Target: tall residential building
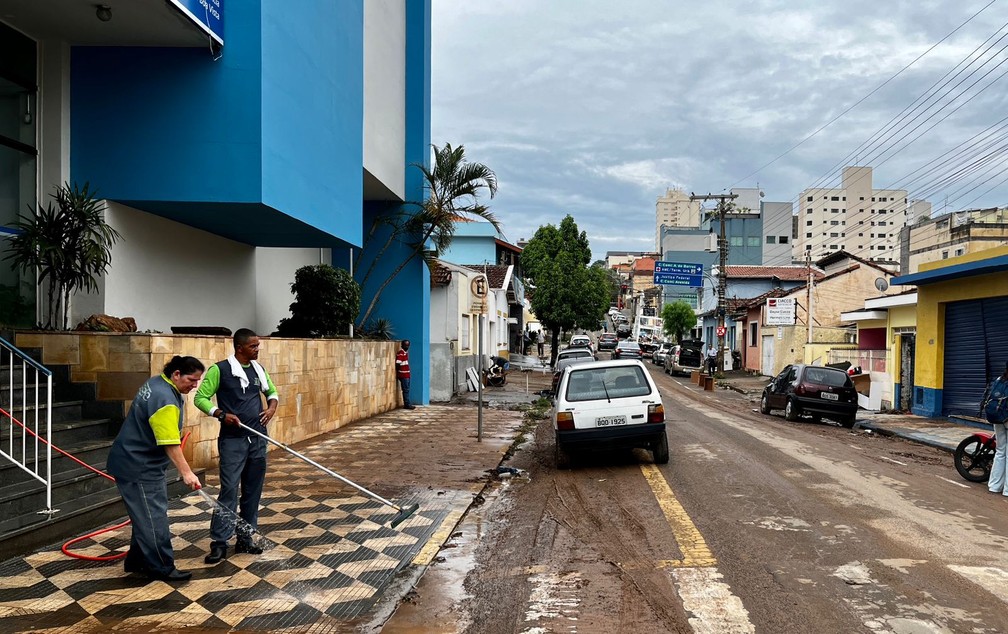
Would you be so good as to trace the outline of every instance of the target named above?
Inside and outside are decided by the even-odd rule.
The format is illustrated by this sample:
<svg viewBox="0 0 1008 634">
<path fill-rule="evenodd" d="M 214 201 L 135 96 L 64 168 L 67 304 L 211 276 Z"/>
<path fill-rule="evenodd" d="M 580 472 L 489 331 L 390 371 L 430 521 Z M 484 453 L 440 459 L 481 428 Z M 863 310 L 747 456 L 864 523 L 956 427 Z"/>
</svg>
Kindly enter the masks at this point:
<svg viewBox="0 0 1008 634">
<path fill-rule="evenodd" d="M 656 206 L 656 236 L 655 247 L 657 251 L 661 250 L 661 227 L 688 227 L 695 228 L 699 226 L 701 219 L 701 201 L 690 201 L 690 196 L 681 189 L 677 188 L 668 188 L 664 196 L 657 197 Z"/>
<path fill-rule="evenodd" d="M 813 260 L 817 260 L 841 249 L 869 261 L 895 263 L 900 261 L 900 230 L 906 224 L 907 190 L 885 190 L 872 188 L 872 167 L 848 166 L 843 169 L 841 188 L 812 188 L 804 190 L 800 195 L 797 234 L 793 244 L 793 258 L 802 262 L 809 251 Z"/>
</svg>

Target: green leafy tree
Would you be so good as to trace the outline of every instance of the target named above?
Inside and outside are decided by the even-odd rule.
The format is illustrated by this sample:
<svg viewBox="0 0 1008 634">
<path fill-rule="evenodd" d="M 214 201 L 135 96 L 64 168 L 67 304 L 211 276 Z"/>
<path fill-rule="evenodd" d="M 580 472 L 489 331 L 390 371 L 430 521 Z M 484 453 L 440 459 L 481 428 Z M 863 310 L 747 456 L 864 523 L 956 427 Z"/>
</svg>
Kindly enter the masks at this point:
<svg viewBox="0 0 1008 634">
<path fill-rule="evenodd" d="M 422 203 L 411 203 L 406 206 L 420 209 L 414 213 L 408 211 L 381 215 L 376 219 L 365 242 L 365 247 L 379 235 L 381 227 L 387 227 L 388 234 L 361 280 L 361 287 L 365 286 L 375 270 L 375 266 L 394 243 L 399 242 L 409 247 L 407 256 L 379 286 L 358 324 L 366 324 L 383 291 L 394 278 L 416 257 L 428 258 L 426 247 L 429 241 L 433 246 L 435 254 L 446 250 L 453 239 L 457 221 L 476 218 L 488 221 L 499 232 L 500 225 L 488 207 L 478 201 L 484 191 L 493 199 L 497 190 L 497 180 L 493 170 L 480 163 L 466 161 L 464 146 L 452 147 L 450 143 L 441 148 L 433 145 L 434 165 L 429 169 L 423 165 L 414 164 L 423 174 L 427 197 Z"/>
<path fill-rule="evenodd" d="M 663 331 L 665 335 L 674 337 L 676 341 L 682 341 L 682 333 L 686 332 L 695 327 L 697 321 L 695 313 L 690 305 L 683 300 L 679 300 L 664 305 L 661 315 L 663 322 Z"/>
<path fill-rule="evenodd" d="M 557 228 L 551 224 L 540 226 L 521 254 L 521 264 L 528 280 L 534 288 L 531 297 L 531 307 L 536 316 L 551 334 L 551 364 L 555 362 L 559 346 L 560 331 L 578 327 L 593 328 L 604 316 L 609 306 L 610 290 L 608 276 L 603 268 L 587 266 L 591 259 L 591 252 L 586 234 L 579 231 L 572 216 L 567 215 Z"/>
<path fill-rule="evenodd" d="M 614 305 L 618 303 L 621 282 L 618 273 L 614 270 L 608 267 L 605 260 L 598 260 L 592 263 L 592 268 L 596 268 L 602 270 L 606 275 L 610 298 L 610 304 Z"/>
<path fill-rule="evenodd" d="M 326 264 L 303 266 L 295 271 L 295 281 L 290 285 L 296 299 L 290 306 L 292 317 L 281 319 L 277 331 L 281 336 L 302 337 L 331 337 L 348 334 L 350 325 L 360 309 L 360 287 L 347 270 L 338 269 Z"/>
<path fill-rule="evenodd" d="M 45 329 L 58 328 L 60 315 L 63 329 L 68 329 L 70 295 L 76 291 L 93 292 L 97 289 L 98 276 L 106 272 L 111 261 L 111 248 L 122 236 L 104 221 L 105 204 L 87 182 L 82 186 L 66 183 L 56 189 L 49 204 L 44 207 L 40 204 L 35 213 L 20 215 L 16 227 L 20 232 L 10 240 L 11 248 L 6 259 L 25 272 L 38 271 L 40 283 L 47 283 L 48 308 Z"/>
</svg>

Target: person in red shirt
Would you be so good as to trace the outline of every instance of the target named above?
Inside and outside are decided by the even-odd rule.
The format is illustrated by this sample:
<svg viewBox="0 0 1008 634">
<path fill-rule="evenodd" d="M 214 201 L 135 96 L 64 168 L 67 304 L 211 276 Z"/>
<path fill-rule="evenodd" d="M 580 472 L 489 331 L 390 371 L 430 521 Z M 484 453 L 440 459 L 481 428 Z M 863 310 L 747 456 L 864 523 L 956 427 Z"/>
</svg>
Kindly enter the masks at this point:
<svg viewBox="0 0 1008 634">
<path fill-rule="evenodd" d="M 403 407 L 406 409 L 415 409 L 415 406 L 411 403 L 409 395 L 410 387 L 410 372 L 408 351 L 410 346 L 410 340 L 402 340 L 401 347 L 396 356 L 396 375 L 401 387 L 403 399 Z"/>
</svg>

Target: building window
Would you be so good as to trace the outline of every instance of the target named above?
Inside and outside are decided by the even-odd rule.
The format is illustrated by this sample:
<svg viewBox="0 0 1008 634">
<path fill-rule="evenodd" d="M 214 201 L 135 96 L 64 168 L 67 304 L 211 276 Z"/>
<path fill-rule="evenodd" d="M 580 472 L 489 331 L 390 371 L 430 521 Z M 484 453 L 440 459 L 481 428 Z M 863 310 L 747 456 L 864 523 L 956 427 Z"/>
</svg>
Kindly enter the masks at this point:
<svg viewBox="0 0 1008 634">
<path fill-rule="evenodd" d="M 812 220 L 808 220 L 807 222 L 807 226 L 811 226 L 813 225 L 813 221 Z"/>
<path fill-rule="evenodd" d="M 812 207 L 808 207 L 806 210 L 806 213 L 809 214 L 813 213 L 813 211 L 814 211 Z"/>
<path fill-rule="evenodd" d="M 863 233 L 858 233 L 858 237 L 863 237 Z"/>
<path fill-rule="evenodd" d="M 834 226 L 838 226 L 839 225 L 839 221 L 835 220 L 831 221 L 830 220 L 830 225 Z"/>
<path fill-rule="evenodd" d="M 955 256 L 960 256 L 964 254 L 964 248 L 957 248 L 955 251 Z"/>
<path fill-rule="evenodd" d="M 751 236 L 747 238 L 747 246 L 752 247 L 760 247 L 759 236 Z"/>
<path fill-rule="evenodd" d="M 839 246 L 835 244 L 833 244 L 829 246 L 830 251 L 831 250 L 838 250 L 839 248 Z"/>
<path fill-rule="evenodd" d="M 736 246 L 740 247 L 743 246 L 743 238 L 740 236 L 732 236 L 729 240 L 730 246 Z"/>
<path fill-rule="evenodd" d="M 807 200 L 809 202 L 813 201 L 813 197 L 808 195 Z"/>
<path fill-rule="evenodd" d="M 754 348 L 757 344 L 758 340 L 758 325 L 756 321 L 750 322 L 749 327 L 750 334 L 749 341 L 749 346 Z"/>
<path fill-rule="evenodd" d="M 806 245 L 805 250 L 807 251 L 811 251 L 812 247 L 811 245 Z"/>
<path fill-rule="evenodd" d="M 831 208 L 830 211 L 832 213 L 838 213 L 840 212 L 839 208 Z"/>
<path fill-rule="evenodd" d="M 787 244 L 789 241 L 789 236 L 778 236 L 778 243 L 781 244 Z"/>
<path fill-rule="evenodd" d="M 831 232 L 829 235 L 833 238 L 839 237 L 839 234 L 835 232 Z"/>
<path fill-rule="evenodd" d="M 471 315 L 463 314 L 460 323 L 461 330 L 460 331 L 460 340 L 459 344 L 461 349 L 465 350 L 470 348 L 470 329 Z"/>
<path fill-rule="evenodd" d="M 811 233 L 806 233 L 806 238 L 812 238 L 813 234 Z"/>
<path fill-rule="evenodd" d="M 839 196 L 832 196 L 831 199 L 833 201 L 837 201 L 839 200 Z"/>
<path fill-rule="evenodd" d="M 865 200 L 865 198 L 866 197 L 862 196 L 860 198 L 861 201 Z"/>
<path fill-rule="evenodd" d="M 948 251 L 942 251 L 942 259 L 947 259 L 948 257 Z"/>
<path fill-rule="evenodd" d="M 769 236 L 766 236 L 766 244 L 775 244 L 776 237 L 771 235 L 767 235 Z"/>
</svg>

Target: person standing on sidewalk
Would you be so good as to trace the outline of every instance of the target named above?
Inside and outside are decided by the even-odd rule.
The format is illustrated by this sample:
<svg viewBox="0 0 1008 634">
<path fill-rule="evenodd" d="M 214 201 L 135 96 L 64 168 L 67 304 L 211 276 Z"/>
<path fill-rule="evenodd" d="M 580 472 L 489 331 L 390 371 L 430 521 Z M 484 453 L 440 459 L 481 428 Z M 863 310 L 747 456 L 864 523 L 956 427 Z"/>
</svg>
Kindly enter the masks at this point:
<svg viewBox="0 0 1008 634">
<path fill-rule="evenodd" d="M 537 340 L 537 349 L 539 358 L 544 356 L 544 350 L 545 338 L 544 333 L 541 326 L 537 333 L 536 342 Z"/>
<path fill-rule="evenodd" d="M 186 461 L 181 448 L 181 432 L 184 422 L 184 396 L 197 386 L 205 368 L 198 359 L 188 356 L 174 356 L 164 367 L 162 374 L 150 378 L 139 389 L 108 455 L 107 470 L 114 478 L 132 523 L 130 547 L 124 562 L 124 571 L 143 574 L 153 579 L 176 582 L 191 579 L 192 572 L 178 570 L 175 566 L 168 519 L 168 497 L 165 477 L 168 463 L 174 464 L 186 485 L 195 491 L 202 486 Z"/>
<path fill-rule="evenodd" d="M 1008 451 L 1008 397 L 1008 363 L 1006 363 L 1005 371 L 988 386 L 981 408 L 984 415 L 993 426 L 995 435 L 996 449 L 988 483 L 989 492 L 1000 493 L 1008 497 L 1008 461 L 1005 456 Z"/>
<path fill-rule="evenodd" d="M 233 336 L 234 354 L 210 367 L 195 396 L 195 405 L 203 412 L 218 419 L 221 423 L 218 445 L 220 472 L 220 491 L 218 503 L 233 515 L 237 511 L 244 524 L 239 528 L 235 546 L 235 553 L 260 554 L 264 551 L 252 541 L 251 531 L 257 528 L 258 512 L 266 471 L 267 441 L 239 427 L 240 423 L 262 434 L 267 434 L 267 425 L 275 414 L 278 404 L 277 390 L 265 369 L 257 362 L 260 346 L 259 337 L 251 329 L 241 328 Z M 211 520 L 211 549 L 204 562 L 212 565 L 227 558 L 228 542 L 236 530 L 235 521 L 214 510 Z M 216 406 L 209 400 L 215 395 L 218 401 Z M 264 394 L 267 406 L 262 406 Z"/>
<path fill-rule="evenodd" d="M 410 340 L 402 340 L 400 349 L 397 353 L 395 362 L 396 368 L 396 376 L 401 388 L 403 400 L 403 408 L 412 410 L 416 407 L 410 402 L 410 371 L 408 350 L 410 346 Z"/>
</svg>

